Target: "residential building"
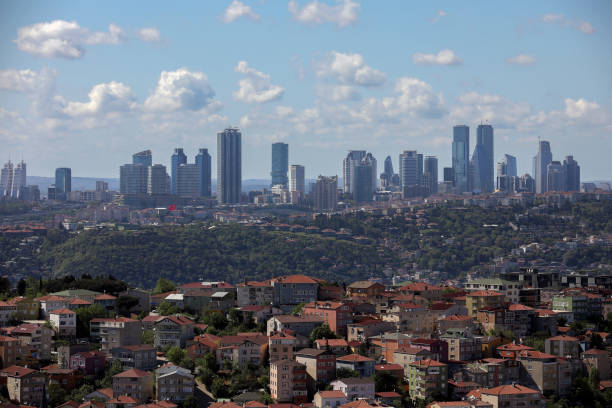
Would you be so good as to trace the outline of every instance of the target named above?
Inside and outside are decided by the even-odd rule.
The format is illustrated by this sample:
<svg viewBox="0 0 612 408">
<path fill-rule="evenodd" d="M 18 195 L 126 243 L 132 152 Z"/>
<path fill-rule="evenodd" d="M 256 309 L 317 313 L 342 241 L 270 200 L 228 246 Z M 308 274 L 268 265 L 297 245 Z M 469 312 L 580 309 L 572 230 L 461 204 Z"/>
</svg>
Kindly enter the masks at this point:
<svg viewBox="0 0 612 408">
<path fill-rule="evenodd" d="M 552 161 L 552 153 L 550 147 L 550 143 L 547 141 L 539 141 L 539 147 L 537 155 L 534 158 L 534 165 L 535 187 L 536 187 L 535 191 L 538 195 L 544 193 L 548 191 L 547 183 L 548 179 L 547 170 L 548 166 Z"/>
<path fill-rule="evenodd" d="M 316 181 L 314 195 L 314 205 L 315 209 L 323 211 L 334 211 L 337 209 L 338 197 L 338 183 L 337 176 L 328 177 L 319 175 Z"/>
<path fill-rule="evenodd" d="M 308 402 L 307 381 L 307 374 L 305 365 L 292 360 L 279 360 L 270 363 L 270 394 L 273 399 L 279 403 L 290 402 L 297 404 Z"/>
<path fill-rule="evenodd" d="M 20 320 L 34 320 L 38 319 L 39 315 L 40 307 L 40 302 L 34 299 L 28 298 L 21 296 L 10 299 L 7 302 L 16 306 L 16 312 L 15 317 Z"/>
<path fill-rule="evenodd" d="M 269 341 L 267 336 L 264 336 L 258 333 L 253 333 L 258 335 L 252 336 L 238 335 L 221 337 L 219 340 L 219 346 L 216 350 L 217 365 L 221 366 L 226 360 L 237 366 L 245 366 L 249 364 L 257 366 L 263 365 Z"/>
<path fill-rule="evenodd" d="M 433 314 L 430 314 L 427 309 L 423 305 L 411 303 L 395 303 L 389 313 L 382 315 L 383 320 L 393 322 L 396 324 L 396 328 L 401 332 L 408 332 L 417 335 L 425 335 L 429 336 L 434 331 L 435 321 Z"/>
<path fill-rule="evenodd" d="M 570 357 L 574 359 L 580 358 L 580 354 L 581 350 L 580 345 L 580 340 L 575 337 L 564 335 L 557 335 L 559 336 L 550 337 L 545 340 L 545 351 L 546 353 L 561 357 Z"/>
<path fill-rule="evenodd" d="M 458 125 L 453 127 L 452 159 L 452 166 L 454 177 L 454 185 L 459 193 L 461 193 L 469 191 L 469 149 L 470 145 L 469 140 L 469 127 L 465 125 Z"/>
<path fill-rule="evenodd" d="M 35 360 L 51 360 L 51 352 L 52 338 L 54 334 L 54 330 L 42 324 L 25 323 L 18 326 L 5 328 L 3 330 L 4 333 L 19 340 L 21 344 L 21 349 L 25 356 L 27 358 Z"/>
<path fill-rule="evenodd" d="M 309 336 L 310 334 L 316 327 L 321 326 L 324 322 L 324 318 L 315 316 L 305 316 L 283 315 L 277 315 L 270 318 L 267 322 L 267 335 L 269 336 L 276 332 L 290 330 L 296 334 L 305 336 Z"/>
<path fill-rule="evenodd" d="M 305 184 L 305 170 L 304 166 L 300 165 L 291 165 L 290 168 L 289 187 L 289 191 L 291 195 L 292 199 L 291 204 L 297 204 L 302 198 L 306 194 Z M 295 193 L 297 200 L 293 199 Z"/>
<path fill-rule="evenodd" d="M 140 345 L 127 345 L 113 348 L 109 351 L 113 359 L 118 359 L 121 361 L 124 368 L 134 368 L 145 371 L 151 371 L 155 369 L 157 360 L 156 348 L 150 345 L 144 344 Z"/>
<path fill-rule="evenodd" d="M 434 360 L 427 359 L 421 360 L 410 363 L 408 377 L 409 391 L 411 399 L 425 399 L 439 395 L 446 395 L 447 391 L 448 377 L 448 368 L 446 364 Z"/>
<path fill-rule="evenodd" d="M 274 305 L 278 306 L 289 305 L 296 305 L 302 303 L 309 303 L 317 300 L 319 283 L 316 280 L 304 275 L 291 275 L 278 278 L 272 280 L 272 284 L 274 291 Z"/>
<path fill-rule="evenodd" d="M 62 297 L 54 295 L 49 295 L 41 297 L 34 299 L 40 303 L 40 307 L 42 318 L 48 318 L 48 312 L 68 307 L 69 301 Z"/>
<path fill-rule="evenodd" d="M 337 390 L 333 390 L 329 391 L 318 391 L 315 395 L 313 400 L 313 404 L 315 408 L 336 408 L 347 403 L 347 398 L 345 394 L 341 391 Z"/>
<path fill-rule="evenodd" d="M 492 388 L 480 390 L 481 400 L 492 404 L 494 408 L 511 408 L 534 407 L 546 407 L 546 401 L 538 390 L 530 388 L 517 384 L 513 384 L 511 385 L 502 385 Z"/>
<path fill-rule="evenodd" d="M 13 366 L 17 364 L 17 360 L 22 358 L 21 344 L 19 340 L 13 337 L 7 336 L 0 336 L 0 368 L 3 368 Z"/>
<path fill-rule="evenodd" d="M 394 354 L 398 349 L 409 346 L 411 337 L 409 335 L 396 332 L 390 332 L 386 333 L 382 333 L 378 335 L 369 337 L 368 339 L 370 343 L 381 347 L 381 354 L 386 363 L 394 363 Z"/>
<path fill-rule="evenodd" d="M 503 306 L 504 302 L 504 294 L 502 293 L 491 290 L 479 290 L 477 291 L 471 292 L 466 295 L 466 305 L 469 317 L 476 317 L 477 311 L 483 308 L 488 307 L 499 307 Z"/>
<path fill-rule="evenodd" d="M 140 321 L 123 317 L 115 318 L 95 318 L 90 321 L 90 336 L 95 339 L 100 339 L 101 345 L 101 351 L 109 353 L 113 348 L 130 345 L 137 345 L 141 343 L 141 338 L 142 330 Z"/>
<path fill-rule="evenodd" d="M 187 163 L 187 157 L 184 152 L 182 148 L 175 148 L 172 156 L 171 157 L 171 176 L 172 180 L 171 189 L 171 194 L 177 194 L 178 182 L 178 169 L 180 165 Z"/>
<path fill-rule="evenodd" d="M 106 355 L 97 351 L 87 351 L 83 352 L 78 352 L 70 355 L 69 368 L 73 370 L 78 370 L 87 376 L 98 376 L 104 373 L 106 361 Z"/>
<path fill-rule="evenodd" d="M 410 346 L 405 346 L 398 349 L 394 351 L 393 359 L 394 363 L 398 365 L 402 368 L 402 379 L 409 379 L 410 365 L 414 362 L 427 359 L 434 360 L 438 360 L 439 356 L 435 353 L 423 348 L 416 347 Z"/>
<path fill-rule="evenodd" d="M 481 358 L 481 340 L 479 337 L 473 336 L 469 329 L 448 329 L 446 333 L 440 336 L 440 340 L 445 341 L 448 345 L 448 356 L 449 360 L 458 361 L 469 361 Z"/>
<path fill-rule="evenodd" d="M 552 301 L 552 310 L 555 312 L 567 312 L 571 313 L 571 318 L 567 320 L 571 323 L 575 320 L 585 320 L 591 313 L 588 303 L 588 300 L 586 294 L 579 292 L 566 292 L 568 293 L 553 296 Z"/>
<path fill-rule="evenodd" d="M 137 402 L 144 403 L 152 399 L 154 395 L 153 390 L 153 373 L 132 368 L 115 375 L 112 378 L 113 395 L 115 398 L 121 396 L 127 396 L 135 399 Z"/>
<path fill-rule="evenodd" d="M 237 307 L 243 307 L 251 305 L 271 305 L 274 301 L 274 288 L 272 285 L 271 281 L 265 281 L 261 282 L 255 281 L 250 281 L 236 285 L 237 295 Z"/>
<path fill-rule="evenodd" d="M 293 360 L 296 346 L 296 338 L 293 336 L 281 331 L 274 333 L 269 336 L 269 344 L 268 348 L 269 356 L 269 361 L 272 362 L 282 360 Z"/>
<path fill-rule="evenodd" d="M 181 315 L 175 316 L 163 316 L 153 324 L 154 338 L 154 347 L 170 347 L 174 346 L 181 347 L 185 347 L 186 342 L 194 337 L 194 322 L 186 317 Z"/>
<path fill-rule="evenodd" d="M 295 360 L 300 363 L 305 365 L 308 378 L 308 387 L 312 395 L 315 392 L 319 384 L 327 384 L 336 377 L 336 356 L 332 353 L 326 350 L 321 350 L 309 348 L 305 348 L 295 352 Z"/>
<path fill-rule="evenodd" d="M 377 295 L 384 292 L 385 288 L 383 285 L 377 282 L 367 281 L 358 281 L 350 283 L 347 288 L 347 297 L 358 297 L 366 299 L 370 301 Z"/>
<path fill-rule="evenodd" d="M 605 381 L 610 379 L 611 372 L 610 365 L 610 357 L 608 351 L 604 350 L 596 349 L 591 349 L 582 353 L 581 356 L 583 364 L 589 374 L 594 368 L 598 370 L 600 379 Z"/>
<path fill-rule="evenodd" d="M 344 368 L 350 370 L 355 371 L 359 373 L 360 377 L 369 377 L 375 373 L 375 361 L 371 358 L 363 356 L 359 354 L 352 354 L 336 358 L 336 369 Z"/>
<path fill-rule="evenodd" d="M 242 171 L 241 138 L 241 132 L 236 128 L 228 128 L 217 134 L 217 179 L 218 185 L 217 190 L 217 199 L 220 204 L 236 204 L 240 202 L 242 187 L 241 179 Z"/>
<path fill-rule="evenodd" d="M 43 399 L 46 398 L 45 391 L 47 383 L 47 379 L 45 375 L 38 371 L 32 369 L 19 366 L 11 366 L 0 370 L 0 377 L 4 377 L 6 382 L 6 387 L 8 391 L 8 396 L 11 401 L 17 402 L 21 405 L 37 406 L 41 406 Z"/>
<path fill-rule="evenodd" d="M 9 321 L 14 318 L 17 313 L 17 306 L 11 302 L 0 301 L 0 327 L 5 327 L 9 325 Z"/>
<path fill-rule="evenodd" d="M 468 291 L 484 291 L 489 290 L 503 293 L 506 301 L 513 303 L 520 303 L 519 291 L 524 286 L 519 282 L 513 282 L 495 278 L 484 278 L 468 281 L 465 285 L 465 289 Z"/>
<path fill-rule="evenodd" d="M 438 339 L 424 338 L 412 338 L 410 341 L 410 346 L 424 349 L 429 351 L 433 353 L 438 356 L 437 360 L 444 362 L 448 362 L 448 344 L 444 341 Z"/>
<path fill-rule="evenodd" d="M 505 313 L 505 325 L 506 330 L 510 330 L 516 336 L 523 338 L 533 332 L 533 328 L 535 327 L 536 313 L 534 309 L 519 303 L 515 304 L 509 305 Z"/>
<path fill-rule="evenodd" d="M 159 401 L 171 401 L 177 403 L 185 401 L 189 396 L 193 396 L 194 390 L 194 376 L 190 370 L 171 364 L 167 364 L 155 370 L 155 381 L 156 399 Z"/>
<path fill-rule="evenodd" d="M 465 315 L 451 315 L 446 317 L 441 318 L 438 322 L 438 331 L 441 333 L 445 333 L 449 329 L 453 328 L 460 329 L 468 328 L 474 330 L 476 327 L 475 321 L 472 317 Z"/>
<path fill-rule="evenodd" d="M 342 391 L 346 396 L 347 401 L 354 401 L 359 399 L 363 399 L 367 400 L 374 399 L 375 395 L 375 384 L 373 380 L 369 378 L 360 378 L 353 377 L 349 378 L 340 378 L 330 383 L 334 391 Z"/>
<path fill-rule="evenodd" d="M 348 345 L 347 341 L 343 338 L 337 339 L 330 339 L 322 338 L 324 339 L 319 339 L 315 341 L 315 345 L 317 349 L 326 350 L 330 351 L 334 354 L 340 356 L 347 355 Z"/>
<path fill-rule="evenodd" d="M 518 353 L 516 360 L 522 365 L 521 375 L 524 379 L 524 383 L 528 383 L 538 388 L 539 392 L 548 395 L 554 393 L 559 394 L 563 391 L 559 389 L 559 380 L 558 376 L 559 366 L 557 360 L 557 356 L 532 350 L 526 350 Z"/>
<path fill-rule="evenodd" d="M 49 312 L 49 321 L 51 325 L 58 335 L 60 337 L 72 337 L 76 336 L 76 313 L 70 309 L 64 308 Z"/>
<path fill-rule="evenodd" d="M 347 328 L 348 324 L 352 323 L 352 315 L 350 307 L 346 304 L 341 302 L 321 301 L 313 301 L 305 305 L 302 310 L 302 316 L 308 316 L 323 317 L 325 322 L 336 335 L 346 336 Z"/>
<path fill-rule="evenodd" d="M 354 341 L 365 342 L 368 338 L 379 335 L 385 332 L 394 330 L 396 325 L 392 322 L 388 322 L 376 319 L 367 319 L 359 322 L 351 323 L 347 325 L 347 341 L 350 342 Z"/>
</svg>

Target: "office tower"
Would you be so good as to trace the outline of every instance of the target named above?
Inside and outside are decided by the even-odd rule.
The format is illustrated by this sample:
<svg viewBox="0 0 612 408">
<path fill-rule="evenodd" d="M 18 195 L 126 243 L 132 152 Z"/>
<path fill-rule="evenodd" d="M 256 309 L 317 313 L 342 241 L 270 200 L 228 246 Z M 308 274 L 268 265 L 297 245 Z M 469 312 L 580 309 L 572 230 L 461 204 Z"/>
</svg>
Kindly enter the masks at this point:
<svg viewBox="0 0 612 408">
<path fill-rule="evenodd" d="M 548 191 L 547 184 L 548 177 L 547 176 L 547 166 L 551 163 L 552 159 L 552 154 L 549 141 L 540 141 L 538 153 L 534 159 L 534 170 L 536 186 L 536 193 L 539 194 L 544 193 Z"/>
<path fill-rule="evenodd" d="M 241 132 L 236 128 L 228 128 L 217 134 L 217 178 L 218 186 L 217 199 L 219 203 L 226 204 L 239 203 L 241 194 Z"/>
<path fill-rule="evenodd" d="M 438 190 L 438 161 L 437 157 L 433 156 L 426 156 L 424 162 L 423 185 L 428 188 L 430 194 L 435 194 Z"/>
<path fill-rule="evenodd" d="M 535 191 L 535 181 L 529 174 L 525 174 L 520 177 L 520 191 L 523 192 L 534 193 Z"/>
<path fill-rule="evenodd" d="M 101 180 L 97 180 L 96 183 L 96 191 L 108 191 L 108 182 Z"/>
<path fill-rule="evenodd" d="M 178 166 L 176 174 L 176 195 L 183 197 L 200 197 L 200 182 L 201 178 L 200 173 L 200 167 L 196 164 L 189 164 L 185 163 Z"/>
<path fill-rule="evenodd" d="M 120 194 L 147 194 L 148 188 L 148 169 L 150 166 L 139 164 L 125 164 L 120 167 Z"/>
<path fill-rule="evenodd" d="M 351 183 L 351 172 L 352 166 L 356 163 L 360 162 L 366 155 L 366 151 L 357 150 L 353 150 L 348 153 L 346 158 L 343 161 L 343 189 L 344 193 L 352 193 Z"/>
<path fill-rule="evenodd" d="M 551 161 L 547 167 L 547 191 L 553 191 L 560 192 L 565 191 L 565 184 L 566 178 L 563 165 L 558 161 Z"/>
<path fill-rule="evenodd" d="M 57 168 L 55 172 L 55 192 L 57 200 L 67 200 L 70 192 L 71 192 L 71 168 Z"/>
<path fill-rule="evenodd" d="M 27 174 L 27 168 L 26 163 L 22 161 L 15 165 L 9 160 L 3 167 L 0 173 L 0 190 L 2 191 L 2 195 L 9 197 L 17 198 L 21 189 L 26 186 Z"/>
<path fill-rule="evenodd" d="M 145 150 L 140 152 L 139 152 L 132 155 L 133 160 L 132 164 L 138 164 L 146 166 L 151 166 L 152 164 L 152 154 L 151 150 Z"/>
<path fill-rule="evenodd" d="M 424 163 L 423 158 L 423 154 L 418 153 L 417 156 L 417 184 L 419 185 L 423 185 L 423 165 Z"/>
<path fill-rule="evenodd" d="M 398 185 L 399 176 L 393 172 L 392 158 L 388 155 L 384 163 L 384 172 L 380 174 L 380 183 L 382 188 L 394 187 Z"/>
<path fill-rule="evenodd" d="M 375 172 L 372 161 L 365 156 L 359 163 L 354 163 L 351 168 L 351 187 L 353 199 L 356 203 L 361 202 L 372 201 L 374 191 L 372 182 L 373 178 L 372 176 Z"/>
<path fill-rule="evenodd" d="M 278 142 L 280 143 L 272 143 L 272 162 L 271 181 L 271 185 L 279 185 L 287 186 L 288 182 L 287 172 L 288 170 L 288 144 Z"/>
<path fill-rule="evenodd" d="M 178 167 L 182 164 L 187 164 L 187 157 L 184 152 L 182 148 L 175 148 L 173 153 L 171 157 L 171 179 L 172 177 L 171 192 L 173 194 L 177 194 L 177 171 Z"/>
<path fill-rule="evenodd" d="M 199 195 L 203 197 L 210 197 L 212 194 L 211 183 L 212 167 L 212 163 L 210 154 L 208 153 L 208 149 L 200 148 L 198 154 L 195 158 L 195 163 L 198 167 L 199 181 Z"/>
<path fill-rule="evenodd" d="M 300 165 L 291 165 L 290 168 L 289 191 L 294 192 L 296 191 L 302 193 L 300 194 L 305 194 L 305 170 L 304 166 Z"/>
<path fill-rule="evenodd" d="M 469 127 L 465 125 L 458 125 L 453 127 L 452 159 L 452 166 L 455 178 L 455 185 L 459 193 L 461 193 L 469 191 Z"/>
<path fill-rule="evenodd" d="M 372 192 L 375 193 L 377 189 L 377 161 L 372 154 L 368 152 L 363 160 L 369 164 L 372 168 L 372 179 L 371 184 L 372 188 Z"/>
<path fill-rule="evenodd" d="M 315 208 L 319 210 L 328 211 L 333 211 L 337 209 L 338 195 L 337 176 L 330 177 L 324 176 L 318 176 L 315 186 Z"/>
<path fill-rule="evenodd" d="M 443 170 L 443 181 L 446 182 L 451 182 L 454 187 L 455 183 L 455 176 L 453 167 L 445 167 Z"/>
<path fill-rule="evenodd" d="M 387 156 L 384 162 L 384 173 L 390 175 L 394 174 L 393 173 L 393 166 L 391 156 Z"/>
<path fill-rule="evenodd" d="M 507 163 L 503 160 L 497 163 L 497 172 L 496 170 L 497 175 L 496 180 L 497 180 L 496 185 L 497 190 L 502 191 L 509 191 L 511 177 L 507 173 Z"/>
<path fill-rule="evenodd" d="M 577 162 L 573 158 L 571 155 L 566 157 L 563 163 L 566 179 L 565 183 L 566 191 L 580 191 L 580 167 Z"/>
<path fill-rule="evenodd" d="M 517 176 L 517 172 L 516 157 L 513 156 L 508 154 L 504 154 L 504 158 L 502 160 L 505 166 L 506 175 L 513 177 Z"/>
<path fill-rule="evenodd" d="M 405 151 L 399 155 L 400 177 L 400 184 L 402 188 L 409 186 L 414 186 L 419 185 L 419 175 L 423 173 L 418 168 L 419 164 L 419 160 L 418 155 L 416 151 Z"/>
<path fill-rule="evenodd" d="M 154 165 L 146 167 L 147 171 L 147 195 L 160 195 L 169 194 L 167 183 L 167 176 L 166 167 L 160 164 L 156 164 Z"/>
<path fill-rule="evenodd" d="M 486 124 L 480 124 L 477 129 L 477 142 L 474 153 L 477 157 L 475 164 L 475 177 L 479 177 L 476 181 L 482 192 L 489 193 L 493 191 L 494 187 L 494 137 L 493 126 Z"/>
<path fill-rule="evenodd" d="M 31 202 L 36 202 L 40 200 L 40 193 L 39 186 L 37 185 L 30 185 L 28 186 L 24 186 L 20 188 L 19 195 L 19 199 Z"/>
</svg>

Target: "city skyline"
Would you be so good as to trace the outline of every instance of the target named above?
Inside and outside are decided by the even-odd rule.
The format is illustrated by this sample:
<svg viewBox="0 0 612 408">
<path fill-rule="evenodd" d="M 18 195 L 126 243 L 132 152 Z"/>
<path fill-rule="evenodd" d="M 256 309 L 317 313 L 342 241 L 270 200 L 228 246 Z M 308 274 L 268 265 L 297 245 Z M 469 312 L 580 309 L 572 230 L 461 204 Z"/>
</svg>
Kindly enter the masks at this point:
<svg viewBox="0 0 612 408">
<path fill-rule="evenodd" d="M 241 128 L 245 153 L 243 160 L 243 179 L 268 179 L 273 141 L 292 145 L 291 162 L 305 165 L 308 180 L 321 174 L 342 176 L 341 158 L 351 149 L 364 149 L 380 160 L 390 154 L 397 169 L 397 154 L 408 149 L 439 157 L 439 170 L 451 166 L 452 126 L 464 123 L 473 129 L 472 146 L 476 145 L 476 125 L 486 120 L 496 129 L 494 165 L 507 154 L 517 157 L 517 174 L 530 173 L 539 137 L 552 143 L 557 160 L 572 154 L 579 162 L 591 159 L 581 175 L 582 180 L 609 179 L 612 170 L 604 152 L 612 150 L 611 82 L 608 76 L 612 55 L 606 41 L 612 34 L 606 18 L 612 11 L 610 3 L 596 0 L 587 8 L 576 2 L 519 2 L 495 6 L 484 2 L 465 7 L 445 1 L 432 4 L 407 4 L 400 2 L 319 1 L 312 15 L 304 11 L 313 1 L 262 4 L 244 0 L 242 8 L 232 8 L 230 1 L 207 4 L 183 3 L 170 16 L 157 5 L 111 4 L 101 9 L 92 5 L 31 3 L 27 6 L 5 4 L 0 35 L 0 142 L 7 157 L 25 157 L 30 175 L 51 175 L 58 164 L 71 168 L 76 176 L 113 177 L 128 155 L 148 148 L 156 152 L 157 162 L 171 169 L 170 154 L 177 145 L 190 152 L 205 147 L 215 160 L 216 133 L 230 125 Z M 262 43 L 276 52 L 256 52 Z"/>
</svg>

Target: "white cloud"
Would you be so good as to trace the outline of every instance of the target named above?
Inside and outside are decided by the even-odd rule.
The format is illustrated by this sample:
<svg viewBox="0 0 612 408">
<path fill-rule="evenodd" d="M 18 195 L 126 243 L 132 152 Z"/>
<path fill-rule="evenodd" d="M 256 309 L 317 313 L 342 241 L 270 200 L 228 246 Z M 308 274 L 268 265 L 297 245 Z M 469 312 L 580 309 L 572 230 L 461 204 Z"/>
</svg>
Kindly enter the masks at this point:
<svg viewBox="0 0 612 408">
<path fill-rule="evenodd" d="M 532 56 L 524 54 L 519 54 L 514 56 L 506 58 L 506 60 L 505 60 L 507 64 L 518 65 L 531 65 L 535 62 L 535 58 Z"/>
<path fill-rule="evenodd" d="M 440 9 L 436 14 L 431 20 L 432 23 L 436 23 L 443 17 L 447 16 L 447 13 L 443 10 Z"/>
<path fill-rule="evenodd" d="M 591 23 L 583 20 L 574 20 L 566 18 L 563 14 L 551 14 L 553 13 L 542 16 L 540 20 L 545 23 L 552 24 L 557 24 L 563 27 L 575 29 L 587 35 L 593 34 L 595 30 Z"/>
<path fill-rule="evenodd" d="M 386 74 L 365 64 L 363 57 L 359 54 L 347 54 L 333 51 L 326 60 L 318 64 L 317 71 L 317 75 L 321 77 L 329 76 L 333 77 L 342 83 L 351 85 L 372 86 L 378 86 L 383 84 L 386 79 Z"/>
<path fill-rule="evenodd" d="M 107 83 L 96 84 L 89 93 L 89 101 L 85 102 L 69 102 L 62 111 L 70 116 L 93 115 L 110 113 L 115 112 L 128 112 L 134 108 L 136 99 L 130 88 L 122 83 L 113 81 Z"/>
<path fill-rule="evenodd" d="M 420 65 L 462 65 L 462 60 L 454 54 L 452 50 L 448 49 L 444 49 L 435 54 L 415 53 L 412 57 L 413 63 Z"/>
<path fill-rule="evenodd" d="M 575 100 L 570 98 L 566 98 L 565 101 L 566 109 L 565 107 L 565 112 L 567 116 L 573 119 L 580 118 L 584 117 L 593 112 L 599 111 L 600 107 L 597 103 L 593 102 L 589 102 L 582 98 Z"/>
<path fill-rule="evenodd" d="M 239 81 L 239 90 L 234 92 L 233 96 L 236 100 L 248 103 L 263 103 L 275 100 L 281 98 L 285 90 L 280 86 L 272 84 L 269 75 L 256 70 L 248 65 L 247 61 L 239 61 L 234 71 L 247 75 L 247 77 Z"/>
<path fill-rule="evenodd" d="M 451 111 L 451 117 L 458 123 L 474 123 L 483 120 L 487 120 L 499 128 L 515 128 L 526 122 L 533 113 L 529 104 L 524 102 L 513 102 L 508 100 L 502 96 L 491 94 L 482 94 L 475 92 L 470 92 L 460 95 L 457 99 L 458 104 L 456 104 Z"/>
<path fill-rule="evenodd" d="M 347 85 L 337 85 L 339 86 L 334 86 L 325 90 L 326 94 L 326 97 L 333 101 L 357 100 L 361 97 L 360 95 L 353 86 Z"/>
<path fill-rule="evenodd" d="M 288 4 L 288 9 L 296 20 L 301 23 L 312 24 L 332 23 L 341 28 L 354 23 L 358 20 L 358 16 L 361 7 L 359 3 L 349 0 L 338 0 L 336 5 L 329 5 L 315 0 L 305 5 L 301 9 L 297 1 L 291 0 Z"/>
<path fill-rule="evenodd" d="M 137 30 L 136 32 L 138 37 L 139 38 L 143 41 L 148 42 L 160 42 L 161 40 L 161 35 L 158 29 L 154 27 L 145 27 L 147 28 L 142 28 Z"/>
<path fill-rule="evenodd" d="M 183 67 L 175 71 L 162 71 L 156 88 L 153 94 L 146 99 L 144 105 L 146 109 L 154 111 L 168 111 L 187 110 L 196 111 L 206 107 L 212 107 L 219 102 L 214 100 L 215 92 L 209 84 L 207 77 L 203 72 L 192 72 Z"/>
<path fill-rule="evenodd" d="M 37 92 L 42 89 L 46 89 L 54 83 L 55 73 L 48 69 L 37 71 L 29 69 L 21 70 L 9 69 L 9 70 L 0 70 L 0 90 L 5 90 L 28 93 L 33 92 Z"/>
<path fill-rule="evenodd" d="M 404 77 L 396 80 L 395 91 L 401 94 L 396 98 L 396 103 L 402 112 L 406 112 L 428 117 L 440 117 L 445 113 L 444 102 L 441 96 L 435 93 L 430 85 L 421 80 L 414 78 Z"/>
<path fill-rule="evenodd" d="M 236 20 L 241 17 L 245 17 L 255 21 L 259 20 L 260 16 L 254 12 L 251 7 L 237 0 L 233 0 L 231 4 L 227 7 L 222 18 L 225 23 L 230 23 Z"/>
</svg>

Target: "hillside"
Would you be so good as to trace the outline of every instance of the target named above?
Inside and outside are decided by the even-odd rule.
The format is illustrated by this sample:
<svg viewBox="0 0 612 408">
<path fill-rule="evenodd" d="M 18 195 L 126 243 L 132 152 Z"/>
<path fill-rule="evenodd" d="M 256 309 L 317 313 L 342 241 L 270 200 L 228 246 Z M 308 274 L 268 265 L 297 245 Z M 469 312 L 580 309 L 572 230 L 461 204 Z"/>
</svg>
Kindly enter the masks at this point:
<svg viewBox="0 0 612 408">
<path fill-rule="evenodd" d="M 52 268 L 54 278 L 69 275 L 79 276 L 85 273 L 95 276 L 110 274 L 131 284 L 143 287 L 153 287 L 160 276 L 180 283 L 199 280 L 223 280 L 235 283 L 245 280 L 259 280 L 286 274 L 301 273 L 338 282 L 348 282 L 381 274 L 383 263 L 375 246 L 316 236 L 283 232 L 269 232 L 237 225 L 228 225 L 208 229 L 200 226 L 168 227 L 135 231 L 88 231 L 67 239 L 48 239 L 41 249 L 39 260 Z"/>
</svg>

